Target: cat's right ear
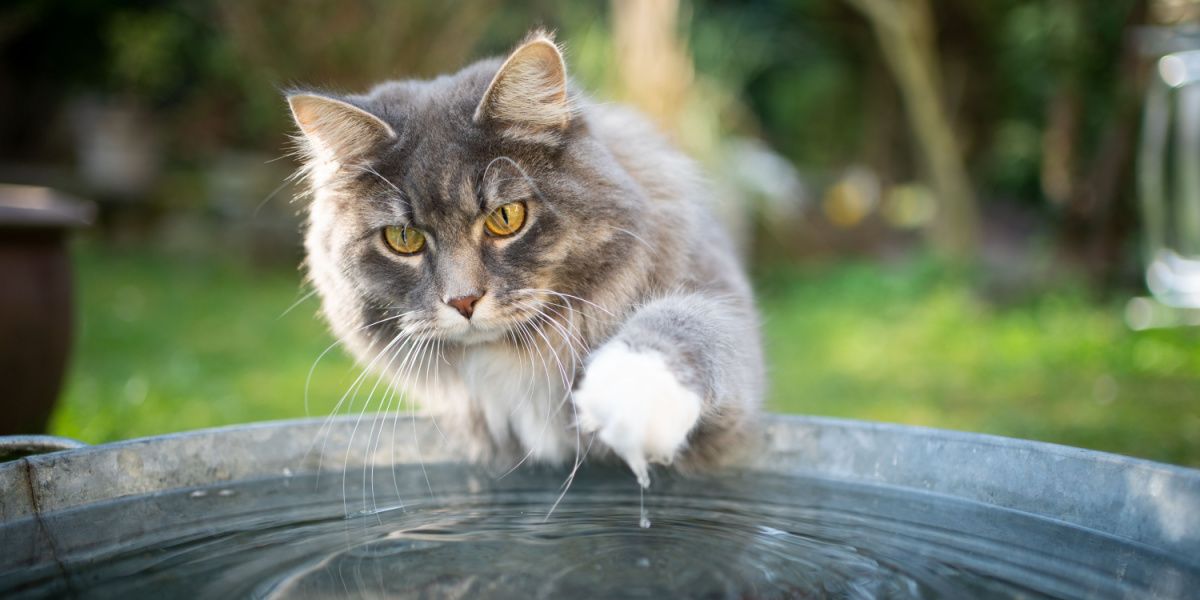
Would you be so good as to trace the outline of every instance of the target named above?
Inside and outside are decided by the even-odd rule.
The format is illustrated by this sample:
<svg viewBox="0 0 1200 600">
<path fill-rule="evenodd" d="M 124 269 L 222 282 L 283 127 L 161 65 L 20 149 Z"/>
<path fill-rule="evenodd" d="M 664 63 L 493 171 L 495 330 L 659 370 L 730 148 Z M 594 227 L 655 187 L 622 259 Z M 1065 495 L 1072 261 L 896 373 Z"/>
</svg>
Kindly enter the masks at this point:
<svg viewBox="0 0 1200 600">
<path fill-rule="evenodd" d="M 316 158 L 344 162 L 363 155 L 384 141 L 397 136 L 392 127 L 379 118 L 364 110 L 343 101 L 308 93 L 297 93 L 287 97 L 294 120 L 309 143 Z"/>
</svg>

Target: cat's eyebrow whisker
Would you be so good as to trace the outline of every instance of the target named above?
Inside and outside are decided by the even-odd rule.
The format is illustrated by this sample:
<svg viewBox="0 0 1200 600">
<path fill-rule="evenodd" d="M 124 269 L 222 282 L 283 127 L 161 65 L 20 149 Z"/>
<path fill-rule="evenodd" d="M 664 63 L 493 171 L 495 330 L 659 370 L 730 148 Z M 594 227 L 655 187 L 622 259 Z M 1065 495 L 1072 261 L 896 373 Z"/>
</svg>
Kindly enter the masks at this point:
<svg viewBox="0 0 1200 600">
<path fill-rule="evenodd" d="M 327 180 L 318 185 L 310 185 L 309 188 L 298 193 L 293 198 L 292 202 L 308 197 L 315 197 L 317 192 L 325 190 L 327 188 L 336 188 L 345 185 L 354 179 L 351 175 L 346 174 L 331 177 Z M 299 169 L 291 176 L 286 179 L 286 181 L 293 182 L 308 178 L 312 169 L 306 166 Z"/>
<path fill-rule="evenodd" d="M 643 238 L 632 232 L 622 228 L 608 224 L 602 223 L 598 223 L 598 224 L 628 235 L 645 246 L 648 251 L 652 254 L 656 252 L 657 250 Z"/>
<path fill-rule="evenodd" d="M 356 168 L 362 172 L 371 174 L 394 190 L 399 196 L 398 200 L 408 208 L 411 210 L 411 204 L 407 198 L 407 195 L 397 186 L 373 168 L 366 165 L 360 165 Z"/>
</svg>

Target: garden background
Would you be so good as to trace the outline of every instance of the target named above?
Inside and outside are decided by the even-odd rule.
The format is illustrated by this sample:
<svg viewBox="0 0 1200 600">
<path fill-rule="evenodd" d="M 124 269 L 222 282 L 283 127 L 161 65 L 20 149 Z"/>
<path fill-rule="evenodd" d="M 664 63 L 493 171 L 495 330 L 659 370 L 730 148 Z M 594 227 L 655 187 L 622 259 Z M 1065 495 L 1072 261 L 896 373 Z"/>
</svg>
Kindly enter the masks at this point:
<svg viewBox="0 0 1200 600">
<path fill-rule="evenodd" d="M 1200 334 L 1195 313 L 1148 303 L 1144 272 L 1150 258 L 1137 174 L 1145 100 L 1158 66 L 1154 39 L 1199 45 L 1200 5 L 1190 0 L 827 0 L 557 2 L 314 0 L 282 4 L 265 0 L 16 1 L 0 7 L 0 181 L 53 187 L 97 203 L 98 221 L 73 239 L 77 313 L 74 352 L 51 432 L 92 443 L 242 422 L 329 414 L 358 371 L 339 349 L 318 358 L 331 343 L 299 266 L 302 202 L 293 202 L 288 135 L 294 132 L 280 90 L 299 84 L 352 92 L 388 78 L 427 77 L 455 70 L 473 59 L 503 53 L 536 24 L 556 30 L 576 81 L 600 99 L 636 104 L 704 165 L 757 284 L 770 363 L 773 410 L 914 424 L 1039 439 L 1200 467 Z"/>
</svg>

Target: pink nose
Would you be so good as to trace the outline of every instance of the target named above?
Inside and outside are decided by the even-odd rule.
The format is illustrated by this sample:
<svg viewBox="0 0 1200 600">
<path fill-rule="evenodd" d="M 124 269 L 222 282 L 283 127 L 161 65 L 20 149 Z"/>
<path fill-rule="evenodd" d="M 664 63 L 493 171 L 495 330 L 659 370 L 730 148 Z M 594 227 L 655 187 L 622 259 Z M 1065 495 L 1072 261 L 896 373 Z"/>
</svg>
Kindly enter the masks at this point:
<svg viewBox="0 0 1200 600">
<path fill-rule="evenodd" d="M 447 303 L 458 311 L 463 316 L 467 319 L 471 318 L 475 306 L 480 297 L 479 295 L 467 295 L 447 300 Z"/>
</svg>

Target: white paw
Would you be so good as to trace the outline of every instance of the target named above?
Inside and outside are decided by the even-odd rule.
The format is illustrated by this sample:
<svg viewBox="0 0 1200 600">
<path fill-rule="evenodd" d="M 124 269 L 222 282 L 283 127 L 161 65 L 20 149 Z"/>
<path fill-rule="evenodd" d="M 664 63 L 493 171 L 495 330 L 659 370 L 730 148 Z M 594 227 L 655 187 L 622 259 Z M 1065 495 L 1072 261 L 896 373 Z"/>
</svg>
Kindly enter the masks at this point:
<svg viewBox="0 0 1200 600">
<path fill-rule="evenodd" d="M 577 409 L 579 427 L 586 432 L 593 432 L 629 465 L 642 487 L 649 487 L 648 463 L 670 464 L 684 444 L 688 434 L 699 419 L 702 401 L 699 396 L 679 383 L 660 353 L 652 351 L 634 351 L 622 342 L 610 342 L 602 347 L 591 357 L 584 380 L 573 396 Z"/>
</svg>

